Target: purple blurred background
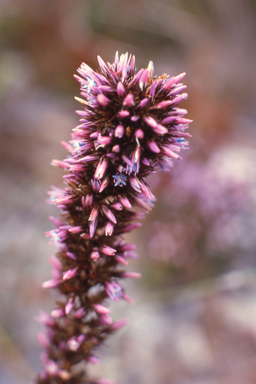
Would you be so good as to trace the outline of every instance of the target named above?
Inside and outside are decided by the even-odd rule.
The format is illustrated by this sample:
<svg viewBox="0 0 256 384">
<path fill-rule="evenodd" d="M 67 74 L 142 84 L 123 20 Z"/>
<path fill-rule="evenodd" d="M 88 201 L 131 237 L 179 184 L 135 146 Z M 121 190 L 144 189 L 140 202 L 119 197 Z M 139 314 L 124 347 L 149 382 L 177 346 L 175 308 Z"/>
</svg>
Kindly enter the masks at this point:
<svg viewBox="0 0 256 384">
<path fill-rule="evenodd" d="M 132 262 L 129 268 L 142 272 L 142 280 L 127 284 L 127 291 L 137 301 L 133 308 L 124 303 L 112 307 L 116 318 L 129 317 L 131 323 L 100 350 L 101 364 L 92 368 L 92 374 L 114 378 L 121 384 L 256 384 L 256 153 L 256 114 L 255 110 L 256 92 L 256 4 L 255 0 L 49 0 L 0 0 L 0 187 L 1 209 L 0 234 L 1 252 L 0 307 L 0 383 L 5 384 L 29 384 L 40 367 L 40 349 L 35 335 L 41 329 L 34 319 L 40 309 L 51 310 L 54 304 L 54 294 L 41 289 L 42 282 L 50 278 L 49 256 L 55 251 L 43 234 L 51 227 L 48 216 L 56 213 L 45 202 L 50 185 L 62 184 L 62 171 L 50 166 L 52 158 L 61 159 L 67 155 L 59 143 L 70 138 L 70 132 L 78 123 L 76 95 L 79 96 L 79 86 L 72 76 L 82 61 L 97 70 L 97 55 L 112 63 L 116 51 L 135 54 L 138 68 L 147 66 L 149 60 L 153 60 L 156 74 L 177 75 L 185 70 L 189 96 L 182 106 L 190 111 L 187 117 L 192 119 L 190 151 L 183 151 L 183 162 L 176 162 L 171 174 L 155 174 L 149 182 L 159 201 L 140 228 L 129 236 L 129 241 L 136 243 L 140 259 Z"/>
</svg>

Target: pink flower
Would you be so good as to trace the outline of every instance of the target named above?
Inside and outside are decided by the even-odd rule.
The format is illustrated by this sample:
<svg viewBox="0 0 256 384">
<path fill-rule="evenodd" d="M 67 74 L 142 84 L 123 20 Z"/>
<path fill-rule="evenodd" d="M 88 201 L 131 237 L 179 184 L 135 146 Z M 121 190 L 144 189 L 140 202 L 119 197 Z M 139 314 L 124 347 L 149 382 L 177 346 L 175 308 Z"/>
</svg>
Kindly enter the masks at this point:
<svg viewBox="0 0 256 384">
<path fill-rule="evenodd" d="M 65 160 L 53 160 L 52 164 L 68 171 L 64 176 L 65 186 L 63 190 L 55 187 L 51 190 L 49 202 L 57 206 L 62 212 L 61 219 L 50 217 L 56 228 L 46 234 L 58 248 L 56 258 L 52 258 L 53 272 L 54 279 L 44 283 L 43 288 L 56 288 L 61 295 L 57 308 L 49 315 L 42 312 L 38 320 L 49 328 L 46 335 L 38 338 L 45 349 L 42 360 L 44 367 L 37 380 L 37 384 L 51 384 L 69 382 L 73 384 L 97 382 L 90 378 L 86 370 L 79 371 L 79 362 L 99 363 L 94 354 L 95 347 L 103 343 L 108 336 L 126 324 L 126 320 L 113 321 L 104 302 L 108 298 L 116 302 L 122 299 L 132 304 L 135 303 L 125 292 L 121 284 L 123 278 L 139 278 L 140 274 L 136 272 L 126 272 L 122 267 L 128 264 L 128 258 L 137 258 L 134 245 L 125 243 L 122 235 L 142 225 L 134 221 L 143 219 L 144 213 L 152 209 L 155 198 L 146 182 L 146 178 L 153 172 L 171 167 L 173 159 L 179 159 L 179 151 L 187 145 L 186 139 L 191 136 L 184 132 L 191 120 L 185 119 L 186 110 L 176 107 L 188 95 L 182 92 L 187 88 L 181 81 L 185 74 L 171 77 L 165 74 L 159 77 L 155 75 L 153 63 L 149 62 L 148 67 L 135 72 L 135 57 L 124 54 L 119 57 L 118 52 L 112 64 L 106 63 L 98 56 L 100 71 L 95 71 L 83 62 L 76 76 L 81 88 L 81 98 L 75 98 L 82 106 L 78 113 L 80 117 L 80 123 L 72 132 L 71 142 L 61 142 L 69 154 Z M 113 384 L 108 379 L 101 379 L 98 384 Z"/>
</svg>

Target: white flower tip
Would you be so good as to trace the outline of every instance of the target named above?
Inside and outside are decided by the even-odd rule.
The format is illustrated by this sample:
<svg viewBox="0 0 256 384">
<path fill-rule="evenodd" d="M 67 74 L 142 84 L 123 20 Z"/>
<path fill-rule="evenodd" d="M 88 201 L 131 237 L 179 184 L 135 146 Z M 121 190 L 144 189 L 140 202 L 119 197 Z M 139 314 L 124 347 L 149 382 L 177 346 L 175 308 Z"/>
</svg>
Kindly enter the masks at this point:
<svg viewBox="0 0 256 384">
<path fill-rule="evenodd" d="M 88 103 L 84 100 L 80 98 L 75 96 L 75 98 L 74 96 L 75 100 L 84 105 L 88 105 Z"/>
</svg>

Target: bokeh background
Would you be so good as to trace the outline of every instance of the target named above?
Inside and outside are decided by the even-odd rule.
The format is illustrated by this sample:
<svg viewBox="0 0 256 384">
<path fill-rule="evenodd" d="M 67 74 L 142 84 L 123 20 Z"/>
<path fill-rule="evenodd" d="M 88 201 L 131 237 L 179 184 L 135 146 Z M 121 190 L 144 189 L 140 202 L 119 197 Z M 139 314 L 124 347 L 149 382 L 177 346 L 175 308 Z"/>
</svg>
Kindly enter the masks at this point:
<svg viewBox="0 0 256 384">
<path fill-rule="evenodd" d="M 39 309 L 52 310 L 55 295 L 41 289 L 42 282 L 50 278 L 50 265 L 47 258 L 55 251 L 43 234 L 51 227 L 48 216 L 55 213 L 45 202 L 50 184 L 62 185 L 62 171 L 50 166 L 52 158 L 61 159 L 67 155 L 59 143 L 70 138 L 70 131 L 79 123 L 74 111 L 79 107 L 73 96 L 79 96 L 79 87 L 72 75 L 83 60 L 96 70 L 98 53 L 105 61 L 113 61 L 116 50 L 135 54 L 138 68 L 147 66 L 149 60 L 153 60 L 156 74 L 176 75 L 185 71 L 189 97 L 182 105 L 189 110 L 188 117 L 194 120 L 191 127 L 190 151 L 183 151 L 183 161 L 176 163 L 171 174 L 155 174 L 149 182 L 159 201 L 140 228 L 129 236 L 129 241 L 136 243 L 141 258 L 131 263 L 130 270 L 140 270 L 143 279 L 127 284 L 127 291 L 136 301 L 135 307 L 124 303 L 112 306 L 116 318 L 129 317 L 130 324 L 110 340 L 98 353 L 102 363 L 92 368 L 92 374 L 114 378 L 120 384 L 256 384 L 256 153 L 256 74 L 256 0 L 0 0 L 0 215 L 1 269 L 0 286 L 0 383 L 5 384 L 29 384 L 40 367 L 40 348 L 35 336 L 41 327 L 34 321 Z"/>
</svg>

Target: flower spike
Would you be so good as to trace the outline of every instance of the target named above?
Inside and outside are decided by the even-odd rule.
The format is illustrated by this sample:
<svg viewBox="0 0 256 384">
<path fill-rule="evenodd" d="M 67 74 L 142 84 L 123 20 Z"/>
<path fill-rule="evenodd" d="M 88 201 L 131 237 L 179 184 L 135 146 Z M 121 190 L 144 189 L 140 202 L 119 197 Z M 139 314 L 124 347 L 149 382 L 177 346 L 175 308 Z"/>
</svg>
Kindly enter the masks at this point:
<svg viewBox="0 0 256 384">
<path fill-rule="evenodd" d="M 58 300 L 56 308 L 49 315 L 42 311 L 37 321 L 47 327 L 46 335 L 39 334 L 39 340 L 44 350 L 42 357 L 43 369 L 36 379 L 36 384 L 112 384 L 111 379 L 92 379 L 87 371 L 86 364 L 98 364 L 95 348 L 102 344 L 108 336 L 125 325 L 127 320 L 112 320 L 107 304 L 109 299 L 117 302 L 121 299 L 133 304 L 133 300 L 125 292 L 121 282 L 126 278 L 140 278 L 140 273 L 125 270 L 129 258 L 136 259 L 135 245 L 126 243 L 123 239 L 124 234 L 141 226 L 141 222 L 134 222 L 142 219 L 145 213 L 151 210 L 156 199 L 145 181 L 150 174 L 161 169 L 165 170 L 171 167 L 173 159 L 180 159 L 179 151 L 187 145 L 186 138 L 191 136 L 184 131 L 192 121 L 183 117 L 188 112 L 177 105 L 188 96 L 182 92 L 187 88 L 181 82 L 186 73 L 171 77 L 164 74 L 158 78 L 154 73 L 154 66 L 152 61 L 144 68 L 137 72 L 135 68 L 135 57 L 127 54 L 119 56 L 117 51 L 113 64 L 104 61 L 98 56 L 99 70 L 95 71 L 83 62 L 78 70 L 79 76 L 74 75 L 80 85 L 81 97 L 75 97 L 82 107 L 77 112 L 81 119 L 80 124 L 74 129 L 69 143 L 61 142 L 68 153 L 66 160 L 53 160 L 52 165 L 62 168 L 67 172 L 64 176 L 65 189 L 53 187 L 49 194 L 49 203 L 58 207 L 62 212 L 60 219 L 49 217 L 56 228 L 45 233 L 58 248 L 56 256 L 51 258 L 53 279 L 43 283 L 43 288 L 55 288 L 62 296 L 62 300 Z"/>
</svg>

